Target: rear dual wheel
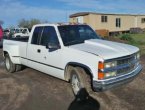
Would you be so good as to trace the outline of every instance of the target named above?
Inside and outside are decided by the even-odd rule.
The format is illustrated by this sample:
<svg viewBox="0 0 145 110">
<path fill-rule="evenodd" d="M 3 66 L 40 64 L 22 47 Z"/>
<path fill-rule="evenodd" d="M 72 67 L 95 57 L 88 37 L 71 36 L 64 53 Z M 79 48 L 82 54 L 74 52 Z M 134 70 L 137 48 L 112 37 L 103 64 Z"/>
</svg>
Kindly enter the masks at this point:
<svg viewBox="0 0 145 110">
<path fill-rule="evenodd" d="M 5 57 L 5 67 L 8 72 L 13 73 L 17 71 L 19 71 L 23 68 L 22 67 L 21 65 L 17 65 L 12 62 L 8 54 L 6 54 Z"/>
<path fill-rule="evenodd" d="M 15 63 L 14 65 L 10 58 L 8 54 L 6 54 L 5 57 L 5 67 L 7 71 L 11 73 L 15 72 L 16 68 L 16 67 Z"/>
</svg>

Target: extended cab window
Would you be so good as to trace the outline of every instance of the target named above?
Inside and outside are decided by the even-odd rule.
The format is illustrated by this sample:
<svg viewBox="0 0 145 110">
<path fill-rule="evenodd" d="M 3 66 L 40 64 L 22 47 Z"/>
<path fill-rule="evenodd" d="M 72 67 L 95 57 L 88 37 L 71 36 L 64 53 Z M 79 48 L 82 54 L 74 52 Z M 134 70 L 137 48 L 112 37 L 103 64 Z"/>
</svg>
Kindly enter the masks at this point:
<svg viewBox="0 0 145 110">
<path fill-rule="evenodd" d="M 35 44 L 37 44 L 38 46 L 39 42 L 39 38 L 41 35 L 43 28 L 44 27 L 36 27 L 33 34 L 32 38 L 32 42 L 30 43 Z"/>
<path fill-rule="evenodd" d="M 44 28 L 40 42 L 40 45 L 46 46 L 48 43 L 52 43 L 59 44 L 58 38 L 55 30 L 54 27 L 50 26 L 46 26 L 48 27 L 44 27 Z"/>
</svg>

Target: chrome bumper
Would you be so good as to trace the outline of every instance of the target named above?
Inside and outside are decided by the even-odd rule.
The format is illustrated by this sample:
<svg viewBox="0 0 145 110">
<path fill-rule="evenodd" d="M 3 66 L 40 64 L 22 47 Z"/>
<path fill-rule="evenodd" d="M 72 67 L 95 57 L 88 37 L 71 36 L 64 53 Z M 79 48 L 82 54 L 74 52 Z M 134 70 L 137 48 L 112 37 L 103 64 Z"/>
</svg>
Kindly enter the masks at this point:
<svg viewBox="0 0 145 110">
<path fill-rule="evenodd" d="M 131 82 L 141 71 L 142 70 L 142 66 L 140 64 L 135 70 L 127 74 L 112 78 L 112 79 L 100 81 L 93 81 L 93 87 L 94 91 L 99 92 L 100 91 L 104 91 L 112 88 L 117 87 L 124 84 Z"/>
</svg>

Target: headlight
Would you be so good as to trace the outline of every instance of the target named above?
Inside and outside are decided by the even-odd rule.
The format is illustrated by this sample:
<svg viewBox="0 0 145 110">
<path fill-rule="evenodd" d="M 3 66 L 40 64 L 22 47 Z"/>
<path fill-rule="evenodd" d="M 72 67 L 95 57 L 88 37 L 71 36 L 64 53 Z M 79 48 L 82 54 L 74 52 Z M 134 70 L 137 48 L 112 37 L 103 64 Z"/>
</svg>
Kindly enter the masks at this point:
<svg viewBox="0 0 145 110">
<path fill-rule="evenodd" d="M 140 60 L 140 52 L 139 52 L 135 54 L 135 58 L 136 60 Z"/>
<path fill-rule="evenodd" d="M 110 77 L 116 76 L 117 72 L 118 71 L 104 72 L 105 69 L 111 68 L 117 66 L 117 61 L 111 61 L 113 62 L 109 62 L 103 63 L 104 62 L 99 62 L 98 69 L 99 73 L 98 71 L 98 79 L 103 79 L 112 78 Z"/>
<path fill-rule="evenodd" d="M 135 59 L 137 62 L 136 61 L 136 66 L 139 65 L 140 61 L 139 63 L 140 59 L 140 52 L 139 52 L 135 54 Z"/>
<path fill-rule="evenodd" d="M 108 62 L 104 64 L 104 68 L 111 68 L 117 66 L 117 61 L 111 61 L 113 62 Z"/>
<path fill-rule="evenodd" d="M 140 58 L 140 54 L 139 51 L 136 55 L 137 60 L 141 59 Z"/>
<path fill-rule="evenodd" d="M 118 71 L 112 71 L 114 72 L 110 72 L 104 73 L 104 77 L 107 78 L 113 77 L 116 76 L 117 72 Z"/>
</svg>

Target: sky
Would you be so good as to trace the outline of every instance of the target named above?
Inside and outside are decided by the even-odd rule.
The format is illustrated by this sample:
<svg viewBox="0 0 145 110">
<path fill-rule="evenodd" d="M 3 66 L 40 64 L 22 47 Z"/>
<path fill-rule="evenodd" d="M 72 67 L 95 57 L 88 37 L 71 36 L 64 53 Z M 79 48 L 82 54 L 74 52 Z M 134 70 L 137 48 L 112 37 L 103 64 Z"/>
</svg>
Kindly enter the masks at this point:
<svg viewBox="0 0 145 110">
<path fill-rule="evenodd" d="M 131 14 L 145 14 L 145 0 L 0 0 L 0 20 L 4 21 L 4 23 L 3 27 L 17 26 L 19 21 L 23 18 L 28 20 L 34 18 L 39 19 L 43 21 L 47 21 L 51 23 L 56 22 L 68 22 L 69 18 L 69 15 L 78 12 L 91 12 L 104 13 L 108 13 Z"/>
</svg>

